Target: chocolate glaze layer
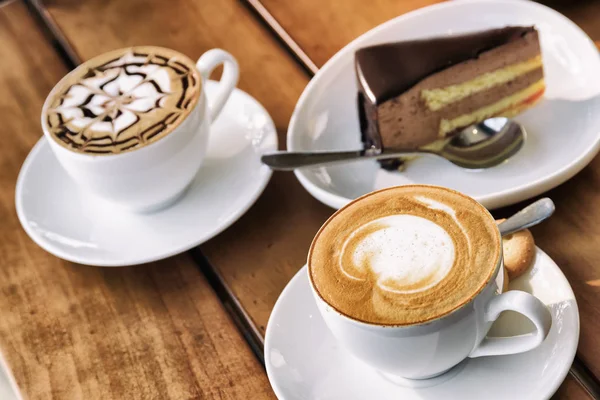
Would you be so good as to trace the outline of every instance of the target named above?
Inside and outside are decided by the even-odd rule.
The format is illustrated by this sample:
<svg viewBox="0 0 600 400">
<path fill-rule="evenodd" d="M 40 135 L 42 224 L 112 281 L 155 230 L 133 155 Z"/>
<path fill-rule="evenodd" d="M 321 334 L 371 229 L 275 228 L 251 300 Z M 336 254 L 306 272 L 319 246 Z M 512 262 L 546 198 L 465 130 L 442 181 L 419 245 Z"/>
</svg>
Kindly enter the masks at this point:
<svg viewBox="0 0 600 400">
<path fill-rule="evenodd" d="M 382 44 L 359 49 L 355 54 L 355 67 L 360 89 L 364 97 L 374 104 L 379 104 L 409 89 L 420 81 L 428 76 L 446 68 L 471 59 L 476 59 L 481 53 L 491 49 L 516 40 L 531 32 L 536 31 L 534 27 L 509 27 L 502 28 L 467 34 Z"/>
</svg>

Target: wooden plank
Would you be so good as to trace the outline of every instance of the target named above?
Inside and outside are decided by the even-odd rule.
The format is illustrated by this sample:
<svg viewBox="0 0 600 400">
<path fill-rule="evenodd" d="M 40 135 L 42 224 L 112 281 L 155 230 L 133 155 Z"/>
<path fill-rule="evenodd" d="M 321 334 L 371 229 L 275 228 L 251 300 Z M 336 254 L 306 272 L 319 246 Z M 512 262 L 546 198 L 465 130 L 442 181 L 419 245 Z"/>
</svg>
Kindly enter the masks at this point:
<svg viewBox="0 0 600 400">
<path fill-rule="evenodd" d="M 590 165 L 568 182 L 546 194 L 556 202 L 557 209 L 553 217 L 541 226 L 532 229 L 538 245 L 554 259 L 567 277 L 574 291 L 580 312 L 581 327 L 578 356 L 596 377 L 600 377 L 600 338 L 597 333 L 600 329 L 600 267 L 597 261 L 597 253 L 600 246 L 600 211 L 597 206 L 600 201 L 600 193 L 598 189 L 600 182 L 600 157 L 596 157 Z"/>
<path fill-rule="evenodd" d="M 192 0 L 156 1 L 150 2 L 141 0 L 119 1 L 88 0 L 84 2 L 56 0 L 47 2 L 46 7 L 83 61 L 111 49 L 133 45 L 149 44 L 173 48 L 195 59 L 210 48 L 219 47 L 231 52 L 239 59 L 241 68 L 239 87 L 257 98 L 268 110 L 281 134 L 280 139 L 283 144 L 289 117 L 297 99 L 308 80 L 301 68 L 293 62 L 247 8 L 235 0 L 212 1 Z"/>
<path fill-rule="evenodd" d="M 308 79 L 304 72 L 288 55 L 246 7 L 236 0 L 225 0 L 217 2 L 191 1 L 156 2 L 149 8 L 144 0 L 126 1 L 110 1 L 89 0 L 85 2 L 75 2 L 62 6 L 49 3 L 48 10 L 81 57 L 87 59 L 103 51 L 132 44 L 147 43 L 171 47 L 194 57 L 213 47 L 222 47 L 238 57 L 241 68 L 240 87 L 258 99 L 269 111 L 277 126 L 282 147 L 285 142 L 285 130 L 295 104 Z M 202 247 L 211 262 L 216 265 L 253 319 L 263 330 L 275 300 L 289 279 L 303 265 L 310 241 L 319 226 L 333 211 L 314 199 L 304 190 L 291 173 L 275 173 L 265 192 L 251 210 L 228 230 Z M 100 14 L 112 16 L 99 19 Z M 90 26 L 83 31 L 80 26 Z"/>
<path fill-rule="evenodd" d="M 552 398 L 552 400 L 591 400 L 593 399 L 590 395 L 582 386 L 576 379 L 569 375 L 563 383 L 559 389 Z"/>
<path fill-rule="evenodd" d="M 147 8 L 141 0 L 127 2 L 90 0 L 85 2 L 49 3 L 48 8 L 79 54 L 85 59 L 103 51 L 132 44 L 147 43 L 172 47 L 195 57 L 208 48 L 218 46 L 232 52 L 240 61 L 242 76 L 240 86 L 261 101 L 273 116 L 280 131 L 280 142 L 284 142 L 284 131 L 296 100 L 307 80 L 300 69 L 289 59 L 278 45 L 242 5 L 234 0 L 216 2 L 188 1 L 172 1 L 168 6 L 158 2 Z M 217 267 L 253 320 L 263 333 L 271 310 L 280 292 L 291 277 L 305 262 L 308 246 L 314 234 L 332 211 L 311 198 L 299 185 L 291 173 L 276 173 L 262 197 L 252 209 L 233 226 L 218 237 L 201 247 L 211 263 Z M 316 49 L 328 56 L 346 41 L 360 33 L 359 28 L 342 41 L 330 46 L 331 35 L 315 34 Z M 353 20 L 359 20 L 365 30 L 370 28 L 363 19 L 372 14 L 358 9 L 343 18 L 347 30 L 353 29 Z M 307 17 L 319 14 L 326 5 L 321 2 Z M 312 18 L 307 26 L 319 28 Z M 380 2 L 378 10 L 385 12 L 384 3 Z M 333 19 L 333 12 L 322 11 Z M 111 15 L 99 20 L 98 15 Z M 583 318 L 596 316 L 590 312 Z M 398 14 L 397 10 L 384 18 Z M 406 2 L 392 2 L 397 6 Z M 278 2 L 283 7 L 290 3 Z"/>
<path fill-rule="evenodd" d="M 600 40 L 600 24 L 597 22 L 600 15 L 600 3 L 593 0 L 580 0 L 576 1 L 566 0 L 539 0 L 539 2 L 548 6 L 560 12 L 576 23 L 578 25 L 594 40 Z"/>
<path fill-rule="evenodd" d="M 539 226 L 531 228 L 537 244 L 548 253 L 561 268 L 573 288 L 580 312 L 580 338 L 577 356 L 589 370 L 596 380 L 600 380 L 600 337 L 596 334 L 600 326 L 600 309 L 598 305 L 600 298 L 600 268 L 596 261 L 597 250 L 600 245 L 600 227 L 595 226 L 600 219 L 600 211 L 597 206 L 600 201 L 600 194 L 597 189 L 600 184 L 600 155 L 571 180 L 539 197 L 548 196 L 556 203 L 556 212 L 550 219 Z M 532 201 L 526 201 L 494 212 L 499 217 L 507 217 Z M 599 382 L 591 382 L 596 390 L 600 390 Z M 600 18 L 600 3 L 595 13 Z M 594 43 L 600 51 L 600 39 Z"/>
<path fill-rule="evenodd" d="M 600 230 L 593 221 L 600 219 L 600 214 L 595 206 L 600 199 L 596 189 L 597 173 L 600 169 L 600 159 L 596 158 L 593 163 L 572 181 L 551 192 L 551 196 L 557 199 L 558 212 L 549 224 L 535 230 L 541 246 L 548 251 L 562 268 L 574 288 L 581 312 L 581 338 L 578 354 L 596 377 L 600 379 L 600 337 L 596 334 L 600 329 L 600 309 L 598 305 L 600 298 L 600 268 L 594 263 Z M 377 25 L 402 13 L 434 1 L 409 1 L 403 2 L 380 0 L 366 6 L 362 1 L 346 1 L 343 9 L 331 3 L 324 3 L 317 0 L 306 0 L 298 2 L 282 2 L 275 0 L 261 0 L 264 6 L 316 64 L 320 66 L 347 42 Z M 560 11 L 577 23 L 595 40 L 600 40 L 600 2 L 587 1 L 547 0 L 541 2 Z"/>
<path fill-rule="evenodd" d="M 184 255 L 165 261 L 139 267 L 106 269 L 80 266 L 57 259 L 36 246 L 26 235 L 20 226 L 15 213 L 14 192 L 18 171 L 29 150 L 40 136 L 39 116 L 43 100 L 53 85 L 67 71 L 21 1 L 0 8 L 0 91 L 0 113 L 2 120 L 0 127 L 0 313 L 0 346 L 25 396 L 30 399 L 118 399 L 163 399 L 167 398 L 240 399 L 251 393 L 253 398 L 274 398 L 264 371 L 205 280 L 189 257 Z"/>
<path fill-rule="evenodd" d="M 320 0 L 305 0 L 292 2 L 275 0 L 258 0 L 308 55 L 317 66 L 322 66 L 330 57 L 347 44 L 354 39 L 375 26 L 395 17 L 416 9 L 441 2 L 443 0 L 377 0 L 366 2 L 359 0 L 344 1 L 343 5 L 339 2 L 324 2 Z"/>
<path fill-rule="evenodd" d="M 416 9 L 441 2 L 444 0 L 407 0 L 403 1 L 387 0 L 372 1 L 367 4 L 359 0 L 345 1 L 342 8 L 339 3 L 316 0 L 308 0 L 289 2 L 274 0 L 245 0 L 260 12 L 263 8 L 267 12 L 261 14 L 271 16 L 316 66 L 320 67 L 334 54 L 352 40 L 376 26 L 395 17 Z M 560 0 L 544 0 L 538 1 L 559 11 L 577 23 L 594 40 L 600 39 L 600 26 L 597 19 L 600 14 L 600 3 L 589 0 L 576 1 Z"/>
</svg>

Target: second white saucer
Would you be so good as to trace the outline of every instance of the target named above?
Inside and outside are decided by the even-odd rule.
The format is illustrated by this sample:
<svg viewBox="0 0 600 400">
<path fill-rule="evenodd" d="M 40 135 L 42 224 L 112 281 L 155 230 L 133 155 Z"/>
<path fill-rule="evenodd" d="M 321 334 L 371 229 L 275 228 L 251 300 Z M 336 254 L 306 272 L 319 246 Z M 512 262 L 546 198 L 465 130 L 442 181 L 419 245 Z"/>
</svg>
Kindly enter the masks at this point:
<svg viewBox="0 0 600 400">
<path fill-rule="evenodd" d="M 523 148 L 507 161 L 492 168 L 477 170 L 463 169 L 439 157 L 422 156 L 410 161 L 403 172 L 389 172 L 381 169 L 375 161 L 358 161 L 336 165 L 297 169 L 295 175 L 310 194 L 327 205 L 337 209 L 358 197 L 375 190 L 398 185 L 415 184 L 441 185 L 469 195 L 490 209 L 506 206 L 528 199 L 553 188 L 571 178 L 591 161 L 600 149 L 600 56 L 592 41 L 579 27 L 558 12 L 532 1 L 504 0 L 463 0 L 443 2 L 407 13 L 374 28 L 347 45 L 324 65 L 306 87 L 295 108 L 288 131 L 287 148 L 292 151 L 349 150 L 362 148 L 356 100 L 357 89 L 353 55 L 357 49 L 368 45 L 412 39 L 419 39 L 512 26 L 536 26 L 540 33 L 546 88 L 546 92 L 540 104 L 515 119 L 525 127 L 527 135 Z"/>
<path fill-rule="evenodd" d="M 574 359 L 579 337 L 579 313 L 572 289 L 557 265 L 541 250 L 537 248 L 535 264 L 527 273 L 510 283 L 510 288 L 526 291 L 536 296 L 550 308 L 553 321 L 551 331 L 541 346 L 529 352 L 515 355 L 468 359 L 455 369 L 456 374 L 435 386 L 425 387 L 410 387 L 395 385 L 341 348 L 331 334 L 320 315 L 311 292 L 306 267 L 302 268 L 283 291 L 274 308 L 267 327 L 265 345 L 265 361 L 269 379 L 278 399 L 341 399 L 348 400 L 377 399 L 381 400 L 464 399 L 481 399 L 496 400 L 515 399 L 528 400 L 549 399 L 565 378 Z M 531 332 L 533 328 L 532 323 L 520 314 L 505 312 L 494 325 L 489 336 L 508 336 Z"/>
<path fill-rule="evenodd" d="M 21 224 L 32 239 L 45 250 L 61 258 L 82 264 L 102 266 L 121 266 L 139 264 L 157 260 L 185 251 L 210 239 L 235 222 L 260 196 L 271 176 L 271 170 L 260 163 L 260 154 L 277 149 L 277 134 L 272 120 L 266 110 L 253 98 L 237 88 L 232 94 L 219 117 L 212 125 L 206 159 L 194 181 L 182 198 L 168 208 L 152 214 L 135 214 L 122 211 L 81 191 L 60 166 L 45 139 L 41 138 L 29 154 L 22 167 L 16 186 L 16 208 Z M 208 81 L 205 85 L 208 99 L 216 89 L 216 82 Z"/>
</svg>

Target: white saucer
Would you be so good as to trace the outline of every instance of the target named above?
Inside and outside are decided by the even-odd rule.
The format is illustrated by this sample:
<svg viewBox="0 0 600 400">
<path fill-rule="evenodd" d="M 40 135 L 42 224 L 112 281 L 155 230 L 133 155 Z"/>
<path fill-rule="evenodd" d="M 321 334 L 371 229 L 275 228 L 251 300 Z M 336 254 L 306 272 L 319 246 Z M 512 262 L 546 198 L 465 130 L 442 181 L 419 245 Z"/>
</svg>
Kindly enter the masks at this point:
<svg viewBox="0 0 600 400">
<path fill-rule="evenodd" d="M 306 267 L 302 268 L 283 291 L 274 308 L 267 327 L 265 345 L 265 360 L 268 377 L 279 400 L 312 399 L 338 399 L 351 400 L 376 399 L 380 400 L 465 399 L 521 399 L 548 399 L 558 388 L 565 378 L 574 359 L 579 337 L 579 313 L 572 289 L 557 265 L 541 250 L 537 248 L 535 265 L 527 273 L 510 284 L 510 288 L 530 292 L 547 304 L 551 310 L 553 322 L 549 335 L 541 346 L 529 352 L 517 355 L 478 358 L 465 360 L 455 375 L 435 386 L 422 388 L 399 386 L 392 383 L 339 347 L 321 318 L 310 290 Z M 504 313 L 492 328 L 491 336 L 504 336 L 530 332 L 533 328 L 530 321 L 515 313 Z"/>
<path fill-rule="evenodd" d="M 356 80 L 353 66 L 355 50 L 370 44 L 500 27 L 508 25 L 536 25 L 540 31 L 547 90 L 541 103 L 517 118 L 526 128 L 528 135 L 525 145 L 518 154 L 503 164 L 486 170 L 477 171 L 461 169 L 445 160 L 433 157 L 422 157 L 409 163 L 404 173 L 382 171 L 375 162 L 364 161 L 326 167 L 297 170 L 296 175 L 304 187 L 317 199 L 334 208 L 339 208 L 354 198 L 380 188 L 411 183 L 435 184 L 450 187 L 473 197 L 490 209 L 515 203 L 544 192 L 566 181 L 588 164 L 600 149 L 600 57 L 593 43 L 584 32 L 564 16 L 542 5 L 529 1 L 494 0 L 486 1 L 463 0 L 438 4 L 403 15 L 373 29 L 346 46 L 322 67 L 305 89 L 295 109 L 288 132 L 287 148 L 295 151 L 356 149 L 361 147 L 356 102 Z"/>
<path fill-rule="evenodd" d="M 82 192 L 59 165 L 45 139 L 41 138 L 29 154 L 21 169 L 16 188 L 16 208 L 21 224 L 32 239 L 45 250 L 63 259 L 83 264 L 102 266 L 121 266 L 139 264 L 162 259 L 187 250 L 210 239 L 231 225 L 256 201 L 270 179 L 271 170 L 260 163 L 260 154 L 277 149 L 277 135 L 273 122 L 266 110 L 254 99 L 237 88 L 230 97 L 219 118 L 213 123 L 206 158 L 195 180 L 182 198 L 168 208 L 152 214 L 134 214 L 121 211 Z M 216 90 L 216 82 L 210 81 L 205 84 L 208 99 Z"/>
</svg>

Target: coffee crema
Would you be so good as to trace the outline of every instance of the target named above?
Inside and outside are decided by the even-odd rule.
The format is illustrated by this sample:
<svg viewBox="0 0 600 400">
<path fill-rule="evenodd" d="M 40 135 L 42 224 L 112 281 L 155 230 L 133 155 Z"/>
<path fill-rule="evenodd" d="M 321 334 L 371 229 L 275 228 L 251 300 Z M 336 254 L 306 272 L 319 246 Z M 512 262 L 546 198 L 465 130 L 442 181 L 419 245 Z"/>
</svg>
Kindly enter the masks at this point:
<svg viewBox="0 0 600 400">
<path fill-rule="evenodd" d="M 184 55 L 169 49 L 150 46 L 141 46 L 112 51 L 87 61 L 66 76 L 51 92 L 42 110 L 42 123 L 53 139 L 64 147 L 77 152 L 99 154 L 116 154 L 139 148 L 163 138 L 179 126 L 196 105 L 201 93 L 201 78 L 193 62 Z"/>
<path fill-rule="evenodd" d="M 340 313 L 359 321 L 382 325 L 407 325 L 423 323 L 448 314 L 470 301 L 493 277 L 501 257 L 501 238 L 494 220 L 486 209 L 474 200 L 453 190 L 434 186 L 410 185 L 385 189 L 365 195 L 336 212 L 321 228 L 314 239 L 309 252 L 308 261 L 310 278 L 319 296 Z"/>
</svg>

